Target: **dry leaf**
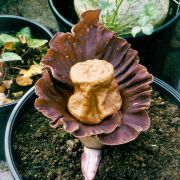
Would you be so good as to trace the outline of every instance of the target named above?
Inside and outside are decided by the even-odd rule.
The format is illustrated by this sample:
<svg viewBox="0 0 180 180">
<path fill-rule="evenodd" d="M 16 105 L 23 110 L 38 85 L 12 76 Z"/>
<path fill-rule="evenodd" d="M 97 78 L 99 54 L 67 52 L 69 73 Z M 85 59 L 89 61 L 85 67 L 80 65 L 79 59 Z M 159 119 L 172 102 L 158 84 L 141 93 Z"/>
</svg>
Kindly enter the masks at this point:
<svg viewBox="0 0 180 180">
<path fill-rule="evenodd" d="M 0 61 L 0 68 L 3 68 L 4 64 L 5 63 Z"/>
<path fill-rule="evenodd" d="M 6 97 L 7 96 L 3 93 L 0 93 L 0 105 L 2 105 L 7 104 L 12 102 L 12 100 Z"/>
<path fill-rule="evenodd" d="M 4 77 L 3 76 L 3 69 L 4 63 L 0 61 L 0 78 Z"/>
<path fill-rule="evenodd" d="M 19 38 L 22 44 L 26 44 L 27 40 L 26 41 L 26 36 L 24 35 L 18 35 Z"/>
<path fill-rule="evenodd" d="M 19 91 L 11 94 L 17 99 L 19 98 L 23 95 L 23 91 Z"/>
<path fill-rule="evenodd" d="M 24 76 L 25 77 L 31 77 L 35 76 L 39 74 L 42 74 L 42 67 L 39 65 L 31 65 L 29 69 L 30 70 L 21 69 L 19 73 L 19 74 Z"/>
<path fill-rule="evenodd" d="M 6 89 L 10 89 L 13 82 L 12 78 L 11 80 L 7 80 L 3 81 L 3 85 L 4 84 Z"/>
<path fill-rule="evenodd" d="M 12 102 L 12 100 L 8 98 L 5 98 L 2 102 L 2 104 L 8 104 Z"/>
<path fill-rule="evenodd" d="M 5 85 L 3 83 L 0 87 L 0 93 L 4 93 L 6 88 L 5 89 Z"/>
<path fill-rule="evenodd" d="M 25 69 L 21 69 L 19 72 L 19 75 L 24 75 L 25 73 L 27 77 L 27 71 L 29 71 Z"/>
<path fill-rule="evenodd" d="M 3 93 L 0 93 L 0 100 L 7 98 L 5 97 L 7 96 Z"/>
<path fill-rule="evenodd" d="M 13 42 L 6 42 L 4 46 L 5 49 L 9 50 L 13 50 L 14 49 L 13 46 Z"/>
<path fill-rule="evenodd" d="M 20 86 L 25 86 L 32 85 L 33 81 L 30 77 L 20 76 L 19 75 L 16 79 L 16 83 Z"/>
</svg>

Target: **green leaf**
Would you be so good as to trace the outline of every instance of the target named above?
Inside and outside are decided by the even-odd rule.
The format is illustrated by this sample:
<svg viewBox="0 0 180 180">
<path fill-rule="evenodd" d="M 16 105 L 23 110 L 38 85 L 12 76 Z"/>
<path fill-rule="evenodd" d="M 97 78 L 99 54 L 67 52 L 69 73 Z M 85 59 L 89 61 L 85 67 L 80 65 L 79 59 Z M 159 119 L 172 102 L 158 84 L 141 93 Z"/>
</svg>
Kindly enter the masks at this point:
<svg viewBox="0 0 180 180">
<path fill-rule="evenodd" d="M 19 36 L 24 36 L 27 38 L 25 39 L 30 39 L 31 37 L 31 32 L 29 27 L 26 27 L 22 29 L 18 32 L 17 32 L 16 36 L 18 37 Z"/>
<path fill-rule="evenodd" d="M 1 48 L 4 44 L 0 39 L 0 46 Z"/>
<path fill-rule="evenodd" d="M 153 25 L 152 24 L 148 24 L 142 27 L 142 32 L 146 35 L 151 35 L 153 33 L 154 29 Z"/>
<path fill-rule="evenodd" d="M 90 3 L 92 3 L 92 5 L 97 7 L 98 5 L 98 1 L 96 0 L 90 0 Z"/>
<path fill-rule="evenodd" d="M 159 12 L 158 8 L 157 3 L 148 3 L 150 4 L 146 4 L 144 7 L 144 15 L 151 17 L 149 18 L 154 18 L 158 16 Z"/>
<path fill-rule="evenodd" d="M 108 8 L 109 4 L 108 0 L 99 0 L 99 8 L 102 9 Z"/>
<path fill-rule="evenodd" d="M 135 2 L 132 2 L 136 0 L 127 0 L 128 5 L 129 4 L 133 3 Z"/>
<path fill-rule="evenodd" d="M 36 48 L 40 47 L 44 45 L 49 41 L 46 40 L 34 39 L 30 39 L 27 41 L 28 47 L 32 48 Z"/>
<path fill-rule="evenodd" d="M 15 61 L 22 60 L 22 59 L 18 54 L 11 52 L 4 52 L 1 56 L 0 60 L 5 61 Z"/>
<path fill-rule="evenodd" d="M 98 6 L 98 0 L 79 0 L 83 2 L 85 6 L 88 5 L 86 6 L 91 5 L 93 6 L 96 7 Z"/>
<path fill-rule="evenodd" d="M 99 0 L 99 2 L 98 6 L 101 10 L 101 14 L 102 16 L 106 16 L 109 15 L 107 14 L 112 15 L 116 8 L 116 3 L 110 3 L 109 0 Z"/>
<path fill-rule="evenodd" d="M 140 28 L 142 27 L 137 26 L 135 27 L 133 27 L 131 33 L 134 38 L 138 33 L 140 33 L 142 29 Z"/>
<path fill-rule="evenodd" d="M 13 36 L 6 34 L 1 34 L 0 37 L 0 42 L 1 40 L 4 44 L 8 42 L 18 43 L 19 41 L 19 39 Z"/>
<path fill-rule="evenodd" d="M 150 19 L 148 16 L 143 16 L 139 18 L 138 23 L 139 26 L 145 26 L 147 23 L 148 25 L 148 23 Z"/>
</svg>

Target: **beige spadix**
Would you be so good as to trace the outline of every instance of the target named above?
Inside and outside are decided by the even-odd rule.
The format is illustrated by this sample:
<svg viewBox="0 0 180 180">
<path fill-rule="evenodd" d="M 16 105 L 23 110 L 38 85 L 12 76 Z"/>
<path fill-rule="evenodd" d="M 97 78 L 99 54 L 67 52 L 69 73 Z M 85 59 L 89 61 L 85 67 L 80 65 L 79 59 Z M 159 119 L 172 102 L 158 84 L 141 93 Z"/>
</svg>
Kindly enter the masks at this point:
<svg viewBox="0 0 180 180">
<path fill-rule="evenodd" d="M 75 117 L 80 121 L 87 124 L 97 124 L 101 122 L 105 118 L 110 115 L 111 115 L 119 110 L 122 104 L 121 96 L 120 95 L 117 82 L 114 78 L 114 69 L 112 65 L 108 62 L 104 60 L 99 60 L 96 59 L 92 60 L 88 60 L 84 62 L 80 62 L 71 67 L 70 73 L 70 77 L 74 85 L 74 93 L 69 99 L 68 104 L 68 108 L 71 114 Z"/>
</svg>

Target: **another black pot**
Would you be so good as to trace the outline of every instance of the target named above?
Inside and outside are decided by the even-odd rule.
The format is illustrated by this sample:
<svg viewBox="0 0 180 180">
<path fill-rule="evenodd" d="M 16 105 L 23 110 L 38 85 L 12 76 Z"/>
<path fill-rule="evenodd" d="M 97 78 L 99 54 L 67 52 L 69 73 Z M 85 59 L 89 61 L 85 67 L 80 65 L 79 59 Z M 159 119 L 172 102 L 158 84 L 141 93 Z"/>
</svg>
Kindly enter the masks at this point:
<svg viewBox="0 0 180 180">
<path fill-rule="evenodd" d="M 30 28 L 33 35 L 33 36 L 38 38 L 50 40 L 52 37 L 53 36 L 49 30 L 45 27 L 31 20 L 21 17 L 9 15 L 0 15 L 0 33 L 7 33 L 14 34 L 12 33 L 17 32 L 20 30 L 24 27 L 28 27 Z M 13 108 L 17 102 L 13 102 L 13 103 L 1 106 L 0 107 L 0 160 L 5 159 L 4 150 L 4 141 L 3 143 L 4 137 L 6 124 L 10 114 Z"/>
<path fill-rule="evenodd" d="M 7 162 L 10 170 L 13 176 L 16 180 L 22 179 L 17 169 L 15 164 L 14 159 L 12 152 L 12 143 L 13 135 L 15 128 L 18 123 L 20 123 L 20 118 L 18 117 L 22 116 L 24 110 L 28 105 L 33 103 L 36 97 L 35 93 L 34 92 L 34 87 L 32 87 L 21 99 L 15 107 L 9 118 L 7 125 L 5 136 L 5 153 Z M 172 101 L 173 102 L 179 106 L 180 106 L 180 94 L 170 86 L 164 82 L 157 78 L 155 78 L 154 81 L 153 85 L 153 89 L 157 90 L 159 91 L 161 95 L 164 95 L 170 98 Z"/>
<path fill-rule="evenodd" d="M 122 38 L 125 38 L 131 44 L 134 49 L 138 50 L 141 61 L 141 64 L 145 65 L 149 70 L 150 72 L 159 77 L 161 74 L 166 57 L 168 52 L 170 41 L 171 40 L 174 28 L 178 21 L 180 17 L 180 12 L 177 16 L 176 13 L 177 5 L 173 2 L 171 0 L 171 6 L 172 12 L 169 16 L 164 24 L 157 28 L 155 30 L 152 35 L 149 36 L 145 35 L 138 35 L 135 39 L 131 36 L 126 36 Z M 51 9 L 57 20 L 59 26 L 59 30 L 65 32 L 70 30 L 74 24 L 78 22 L 78 18 L 74 9 L 74 0 L 63 1 L 53 0 L 49 0 L 49 4 Z"/>
</svg>

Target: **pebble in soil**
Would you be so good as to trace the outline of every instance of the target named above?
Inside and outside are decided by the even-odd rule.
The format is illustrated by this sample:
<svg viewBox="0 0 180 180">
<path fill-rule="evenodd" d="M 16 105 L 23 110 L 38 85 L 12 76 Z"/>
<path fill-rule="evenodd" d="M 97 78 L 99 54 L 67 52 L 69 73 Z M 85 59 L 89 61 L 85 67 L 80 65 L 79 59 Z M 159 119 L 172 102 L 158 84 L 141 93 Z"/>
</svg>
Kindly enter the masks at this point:
<svg viewBox="0 0 180 180">
<path fill-rule="evenodd" d="M 180 144 L 179 140 L 180 136 L 178 132 L 178 125 L 180 118 L 180 112 L 177 106 L 159 96 L 159 92 L 153 92 L 153 97 L 149 114 L 151 118 L 151 126 L 149 130 L 140 134 L 136 140 L 127 144 L 116 146 L 105 146 L 103 153 L 103 157 L 101 162 L 95 180 L 101 180 L 142 179 L 162 179 L 175 180 L 179 178 L 178 159 L 179 152 L 178 147 Z M 50 128 L 48 120 L 44 117 L 32 107 L 31 110 L 26 110 L 16 127 L 14 134 L 13 145 L 13 156 L 19 171 L 24 180 L 30 179 L 43 180 L 68 180 L 72 179 L 79 180 L 83 178 L 80 168 L 80 156 L 82 152 L 82 146 L 80 142 L 69 134 L 65 133 L 61 126 L 57 129 Z"/>
</svg>

